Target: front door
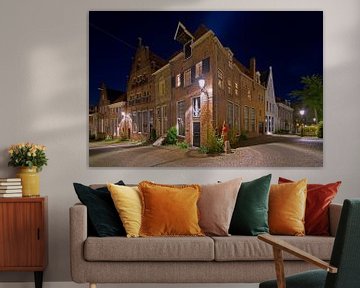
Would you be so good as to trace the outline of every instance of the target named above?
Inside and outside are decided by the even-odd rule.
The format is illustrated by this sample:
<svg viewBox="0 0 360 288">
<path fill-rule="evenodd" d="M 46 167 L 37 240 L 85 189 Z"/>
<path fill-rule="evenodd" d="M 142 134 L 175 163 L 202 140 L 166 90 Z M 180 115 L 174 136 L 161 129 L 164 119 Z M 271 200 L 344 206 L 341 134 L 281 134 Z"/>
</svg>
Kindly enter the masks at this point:
<svg viewBox="0 0 360 288">
<path fill-rule="evenodd" d="M 193 122 L 193 146 L 198 147 L 200 147 L 200 122 Z"/>
</svg>

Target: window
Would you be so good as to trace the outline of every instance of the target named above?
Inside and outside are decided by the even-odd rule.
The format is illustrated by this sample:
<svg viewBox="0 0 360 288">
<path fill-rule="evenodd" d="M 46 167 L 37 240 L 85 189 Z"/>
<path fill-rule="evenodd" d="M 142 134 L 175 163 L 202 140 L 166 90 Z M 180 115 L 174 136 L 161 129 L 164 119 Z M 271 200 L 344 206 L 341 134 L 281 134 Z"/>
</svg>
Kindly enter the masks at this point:
<svg viewBox="0 0 360 288">
<path fill-rule="evenodd" d="M 219 68 L 218 70 L 218 74 L 217 72 L 218 80 L 218 84 L 219 88 L 223 89 L 224 88 L 224 84 L 223 73 Z"/>
<path fill-rule="evenodd" d="M 228 78 L 227 83 L 228 94 L 231 94 L 232 86 L 231 88 L 232 84 L 230 78 L 229 80 Z"/>
<path fill-rule="evenodd" d="M 233 112 L 234 108 L 234 107 L 233 103 L 229 102 L 227 104 L 227 122 L 229 129 L 232 129 L 233 127 L 234 111 Z"/>
<path fill-rule="evenodd" d="M 179 101 L 177 104 L 177 127 L 178 135 L 183 136 L 185 136 L 185 101 Z"/>
<path fill-rule="evenodd" d="M 184 44 L 184 49 L 185 59 L 189 58 L 190 56 L 191 58 L 192 50 L 192 46 L 191 48 L 192 40 Z"/>
<path fill-rule="evenodd" d="M 238 95 L 238 83 L 234 83 L 235 89 L 235 95 Z"/>
<path fill-rule="evenodd" d="M 198 62 L 195 67 L 195 78 L 198 78 L 202 76 L 202 61 L 200 62 Z"/>
<path fill-rule="evenodd" d="M 192 100 L 192 106 L 193 114 L 192 114 L 194 118 L 200 117 L 201 109 L 200 101 L 200 97 L 194 97 Z"/>
<path fill-rule="evenodd" d="M 163 79 L 159 81 L 159 94 L 160 96 L 164 96 L 165 94 L 165 80 Z"/>
<path fill-rule="evenodd" d="M 148 111 L 143 111 L 142 114 L 143 114 L 142 119 L 143 117 L 142 121 L 143 119 L 143 127 L 142 132 L 146 133 L 147 131 L 148 133 Z"/>
<path fill-rule="evenodd" d="M 239 107 L 240 106 L 236 105 L 234 107 L 234 128 L 236 132 L 239 132 L 240 130 L 240 122 L 239 111 Z"/>
<path fill-rule="evenodd" d="M 177 74 L 176 77 L 176 87 L 180 87 L 181 85 L 181 74 Z"/>
<path fill-rule="evenodd" d="M 255 123 L 256 117 L 255 112 L 255 108 L 251 108 L 251 109 L 250 113 L 251 111 L 250 119 L 251 131 L 255 131 Z"/>
<path fill-rule="evenodd" d="M 249 108 L 250 107 L 246 106 L 244 108 L 244 125 L 245 131 L 249 131 Z"/>
<path fill-rule="evenodd" d="M 191 69 L 187 69 L 184 73 L 184 87 L 191 85 Z"/>
<path fill-rule="evenodd" d="M 142 132 L 142 126 L 143 128 L 142 123 L 142 112 L 138 111 L 140 112 L 137 112 L 137 116 L 138 122 L 137 120 L 138 128 L 138 132 Z"/>
<path fill-rule="evenodd" d="M 149 110 L 149 132 L 151 133 L 154 128 L 154 114 L 153 110 Z"/>
</svg>

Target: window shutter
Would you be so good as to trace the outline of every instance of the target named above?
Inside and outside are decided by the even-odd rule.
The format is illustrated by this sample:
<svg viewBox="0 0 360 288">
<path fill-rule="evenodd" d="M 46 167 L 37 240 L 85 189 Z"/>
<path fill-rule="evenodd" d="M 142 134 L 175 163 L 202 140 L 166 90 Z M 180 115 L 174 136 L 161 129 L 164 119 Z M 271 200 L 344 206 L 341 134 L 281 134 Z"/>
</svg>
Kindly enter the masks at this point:
<svg viewBox="0 0 360 288">
<path fill-rule="evenodd" d="M 172 76 L 171 79 L 171 87 L 174 88 L 175 88 L 175 76 Z"/>
<path fill-rule="evenodd" d="M 210 71 L 210 57 L 209 57 L 205 59 L 204 58 L 202 65 L 202 70 L 203 74 L 211 72 Z"/>
<path fill-rule="evenodd" d="M 184 87 L 184 73 L 181 73 L 180 76 L 180 87 Z"/>
<path fill-rule="evenodd" d="M 195 65 L 191 67 L 191 83 L 194 83 L 195 81 Z"/>
</svg>

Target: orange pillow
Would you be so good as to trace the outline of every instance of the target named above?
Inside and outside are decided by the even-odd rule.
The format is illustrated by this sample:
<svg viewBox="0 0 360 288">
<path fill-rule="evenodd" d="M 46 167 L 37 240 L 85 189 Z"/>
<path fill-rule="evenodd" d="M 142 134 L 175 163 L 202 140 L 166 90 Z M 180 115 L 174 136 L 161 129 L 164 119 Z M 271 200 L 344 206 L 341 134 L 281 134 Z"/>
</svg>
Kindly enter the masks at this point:
<svg viewBox="0 0 360 288">
<path fill-rule="evenodd" d="M 142 222 L 140 232 L 140 236 L 175 236 L 173 235 L 184 236 L 192 235 L 199 236 L 204 236 L 198 223 L 199 221 L 197 204 L 200 194 L 200 185 L 192 185 L 176 186 L 156 184 L 148 181 L 142 181 L 138 187 L 141 192 L 142 202 Z"/>
<path fill-rule="evenodd" d="M 307 188 L 307 179 L 303 179 L 297 182 L 281 184 L 275 184 L 271 185 L 269 197 L 269 225 L 270 233 L 274 234 L 304 236 L 305 232 L 304 222 L 306 204 Z"/>
<path fill-rule="evenodd" d="M 324 184 L 307 184 L 307 198 L 306 202 L 305 223 L 305 231 L 306 235 L 310 235 L 329 236 L 330 225 L 329 220 L 329 207 L 336 194 L 341 183 L 341 180 L 334 183 Z M 278 183 L 289 183 L 294 182 L 285 178 L 279 177 Z"/>
</svg>

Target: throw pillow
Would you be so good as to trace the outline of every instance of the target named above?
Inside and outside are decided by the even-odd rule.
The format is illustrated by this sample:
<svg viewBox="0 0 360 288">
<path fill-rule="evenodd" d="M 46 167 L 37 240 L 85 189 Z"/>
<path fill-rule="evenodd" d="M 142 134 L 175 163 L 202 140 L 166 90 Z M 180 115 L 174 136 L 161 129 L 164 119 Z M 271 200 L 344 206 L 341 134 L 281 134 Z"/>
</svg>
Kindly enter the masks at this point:
<svg viewBox="0 0 360 288">
<path fill-rule="evenodd" d="M 236 201 L 236 199 L 240 186 L 242 182 L 242 178 L 238 178 L 226 182 L 214 184 L 202 185 L 200 186 L 201 194 L 197 205 L 199 210 L 200 216 L 199 225 L 204 233 L 208 235 L 225 236 L 229 236 L 229 228 Z"/>
<path fill-rule="evenodd" d="M 176 235 L 183 236 L 188 236 L 192 235 L 199 236 L 203 234 L 198 224 L 199 219 L 198 214 L 197 202 L 200 194 L 200 189 L 199 185 L 189 185 L 177 186 L 156 184 L 148 181 L 144 181 L 139 184 L 139 187 L 141 194 L 143 207 L 142 218 L 142 222 L 140 232 L 140 236 L 172 236 Z"/>
<path fill-rule="evenodd" d="M 306 194 L 307 179 L 303 179 L 293 183 L 275 184 L 271 185 L 269 199 L 269 226 L 271 234 L 277 234 L 288 235 L 303 236 L 305 232 L 304 222 L 306 202 Z"/>
<path fill-rule="evenodd" d="M 112 184 L 108 184 L 107 186 L 110 192 L 115 205 L 116 209 L 125 228 L 127 237 L 139 237 L 139 232 L 141 224 L 141 209 L 142 209 L 140 193 L 138 188 L 136 187 L 121 186 Z"/>
<path fill-rule="evenodd" d="M 329 236 L 329 226 L 330 228 L 329 219 L 329 208 L 330 204 L 336 195 L 339 187 L 342 181 L 338 181 L 334 183 L 324 184 L 307 184 L 307 198 L 306 202 L 305 223 L 305 233 L 308 235 Z M 285 178 L 279 177 L 278 183 L 290 183 L 294 181 L 292 181 Z"/>
<path fill-rule="evenodd" d="M 73 183 L 74 188 L 77 195 L 80 201 L 87 207 L 87 211 L 89 227 L 93 232 L 94 236 L 104 237 L 107 236 L 126 236 L 125 230 L 120 220 L 109 191 L 108 191 L 107 187 L 102 187 L 97 189 L 93 189 L 87 186 L 83 185 L 79 183 Z M 120 181 L 116 184 L 120 185 L 124 185 L 123 181 Z"/>
<path fill-rule="evenodd" d="M 272 174 L 267 175 L 249 182 L 243 182 L 238 193 L 234 210 L 231 221 L 229 232 L 230 234 L 239 235 L 250 235 L 255 236 L 261 233 L 269 233 L 268 220 L 268 209 L 269 191 Z"/>
</svg>

